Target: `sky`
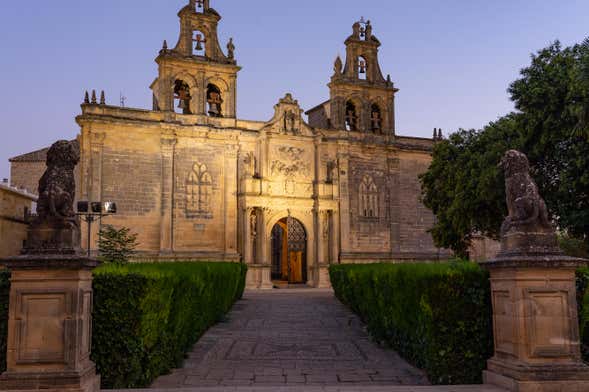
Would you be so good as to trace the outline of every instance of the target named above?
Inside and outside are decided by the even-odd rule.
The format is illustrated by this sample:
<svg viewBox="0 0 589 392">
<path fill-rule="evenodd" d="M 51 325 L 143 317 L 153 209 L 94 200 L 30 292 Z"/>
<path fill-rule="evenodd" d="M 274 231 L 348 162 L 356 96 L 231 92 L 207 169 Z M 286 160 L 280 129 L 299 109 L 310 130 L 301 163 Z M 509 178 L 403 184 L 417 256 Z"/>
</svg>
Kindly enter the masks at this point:
<svg viewBox="0 0 589 392">
<path fill-rule="evenodd" d="M 211 0 L 211 4 L 222 16 L 219 33 L 223 48 L 230 37 L 235 39 L 237 61 L 243 68 L 238 77 L 238 118 L 253 120 L 270 120 L 277 100 L 290 91 L 306 111 L 329 98 L 328 84 L 336 55 L 345 55 L 344 41 L 351 33 L 352 24 L 363 16 L 372 22 L 374 33 L 381 41 L 380 64 L 384 74 L 390 74 L 399 92 L 396 99 L 397 133 L 401 135 L 431 137 L 433 128 L 442 128 L 446 134 L 462 128 L 479 128 L 514 109 L 506 89 L 518 76 L 519 70 L 529 64 L 531 54 L 558 39 L 565 45 L 581 42 L 589 33 L 589 0 L 301 0 Z M 93 1 L 65 0 L 4 1 L 0 9 L 0 34 L 2 41 L 0 56 L 0 179 L 9 176 L 8 158 L 47 146 L 56 140 L 75 138 L 79 131 L 75 118 L 79 113 L 85 90 L 105 90 L 108 104 L 118 105 L 122 92 L 129 107 L 151 108 L 150 85 L 157 75 L 155 59 L 164 39 L 172 46 L 177 42 L 179 28 L 177 13 L 189 0 L 111 0 Z"/>
</svg>

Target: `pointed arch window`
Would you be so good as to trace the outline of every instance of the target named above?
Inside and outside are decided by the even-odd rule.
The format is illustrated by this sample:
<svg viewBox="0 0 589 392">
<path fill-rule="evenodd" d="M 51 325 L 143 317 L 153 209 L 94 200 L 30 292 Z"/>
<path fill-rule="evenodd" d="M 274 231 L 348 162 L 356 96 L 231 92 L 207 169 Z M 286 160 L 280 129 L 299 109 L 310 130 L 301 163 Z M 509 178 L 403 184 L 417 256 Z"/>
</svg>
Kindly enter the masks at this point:
<svg viewBox="0 0 589 392">
<path fill-rule="evenodd" d="M 186 210 L 188 215 L 207 215 L 211 213 L 211 206 L 213 187 L 212 178 L 205 164 L 195 163 L 192 172 L 188 175 L 186 190 Z"/>
<path fill-rule="evenodd" d="M 376 104 L 372 104 L 371 109 L 371 129 L 373 133 L 377 134 L 381 134 L 382 132 L 382 113 L 379 106 Z"/>
<path fill-rule="evenodd" d="M 359 193 L 360 201 L 360 215 L 365 218 L 378 218 L 379 214 L 378 207 L 378 189 L 372 177 L 365 175 L 360 185 Z"/>
<path fill-rule="evenodd" d="M 209 116 L 214 117 L 222 117 L 222 105 L 223 101 L 221 91 L 217 86 L 213 84 L 209 84 L 207 87 L 207 98 L 208 112 Z"/>
<path fill-rule="evenodd" d="M 346 130 L 351 131 L 356 131 L 358 128 L 358 119 L 356 105 L 351 101 L 347 101 L 346 103 L 345 122 Z"/>
</svg>

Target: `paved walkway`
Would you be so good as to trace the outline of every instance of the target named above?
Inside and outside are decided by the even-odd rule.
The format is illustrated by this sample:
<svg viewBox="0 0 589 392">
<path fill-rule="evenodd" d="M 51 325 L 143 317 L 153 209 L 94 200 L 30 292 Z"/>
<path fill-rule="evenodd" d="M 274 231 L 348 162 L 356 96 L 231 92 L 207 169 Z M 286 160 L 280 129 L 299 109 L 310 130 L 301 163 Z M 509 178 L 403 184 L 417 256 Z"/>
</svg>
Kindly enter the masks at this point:
<svg viewBox="0 0 589 392">
<path fill-rule="evenodd" d="M 275 290 L 264 292 L 247 292 L 243 300 L 238 302 L 228 316 L 227 321 L 214 327 L 203 336 L 186 361 L 183 368 L 156 380 L 152 388 L 222 387 L 227 386 L 252 387 L 265 387 L 291 386 L 306 390 L 308 386 L 316 386 L 320 390 L 337 391 L 337 386 L 428 385 L 425 373 L 408 364 L 393 351 L 382 349 L 370 341 L 359 319 L 338 301 L 330 290 Z M 227 388 L 215 390 L 234 390 Z"/>
<path fill-rule="evenodd" d="M 152 386 L 152 392 L 404 392 L 507 392 L 497 388 L 483 385 L 467 386 L 427 386 L 427 380 L 423 372 L 409 365 L 393 351 L 382 349 L 370 341 L 359 320 L 333 297 L 333 293 L 329 291 L 300 289 L 263 292 L 248 292 L 243 300 L 237 303 L 225 322 L 214 327 L 203 336 L 181 369 L 175 370 L 172 374 L 159 378 Z M 142 390 L 125 390 L 118 392 L 146 391 Z"/>
</svg>

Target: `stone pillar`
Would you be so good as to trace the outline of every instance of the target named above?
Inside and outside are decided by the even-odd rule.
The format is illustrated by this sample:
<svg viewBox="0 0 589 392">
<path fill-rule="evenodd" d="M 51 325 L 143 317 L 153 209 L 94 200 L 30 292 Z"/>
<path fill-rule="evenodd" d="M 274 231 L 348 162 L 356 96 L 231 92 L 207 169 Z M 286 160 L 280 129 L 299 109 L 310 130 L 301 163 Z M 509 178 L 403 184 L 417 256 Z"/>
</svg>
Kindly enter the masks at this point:
<svg viewBox="0 0 589 392">
<path fill-rule="evenodd" d="M 526 156 L 518 151 L 507 151 L 500 164 L 505 172 L 508 215 L 501 228 L 501 251 L 496 259 L 481 264 L 490 270 L 495 352 L 493 358 L 488 361 L 488 370 L 484 372 L 485 383 L 494 384 L 515 392 L 580 392 L 589 391 L 589 367 L 583 363 L 581 358 L 576 295 L 575 272 L 581 265 L 587 265 L 587 260 L 567 257 L 560 251 L 555 231 L 548 217 L 548 211 L 535 183 L 529 174 L 529 164 Z"/>
<path fill-rule="evenodd" d="M 485 383 L 498 385 L 511 391 L 524 392 L 562 391 L 571 392 L 589 391 L 589 367 L 583 364 L 581 357 L 576 295 L 575 270 L 586 261 L 561 256 L 529 257 L 500 258 L 484 264 L 490 271 L 493 308 L 493 317 L 495 348 L 495 356 L 488 361 L 488 370 L 484 372 Z"/>
<path fill-rule="evenodd" d="M 88 201 L 93 202 L 102 202 L 102 190 L 103 186 L 102 181 L 103 177 L 102 174 L 103 158 L 104 142 L 106 137 L 105 133 L 92 133 L 91 135 L 90 176 L 91 180 L 89 183 Z M 99 221 L 97 225 L 92 225 L 92 231 L 91 235 L 90 248 L 96 247 L 98 240 L 98 233 L 101 228 L 101 221 Z M 87 247 L 87 241 L 83 241 L 83 247 Z M 89 226 L 83 225 L 85 230 L 88 230 Z M 88 238 L 85 235 L 84 238 Z"/>
<path fill-rule="evenodd" d="M 332 234 L 331 211 L 325 210 L 319 212 L 318 217 L 317 243 L 318 251 L 318 258 L 316 261 L 316 278 L 315 286 L 318 288 L 330 288 L 331 286 L 329 276 L 330 253 L 331 251 L 330 247 Z"/>
<path fill-rule="evenodd" d="M 272 289 L 273 285 L 271 279 L 271 256 L 269 251 L 270 247 L 270 234 L 266 228 L 268 219 L 267 216 L 269 211 L 260 207 L 257 221 L 258 229 L 257 241 L 258 243 L 257 250 L 259 250 L 258 259 L 258 263 L 262 263 L 261 272 L 261 289 Z"/>
<path fill-rule="evenodd" d="M 161 139 L 162 171 L 161 214 L 160 229 L 160 253 L 165 255 L 173 253 L 173 210 L 174 178 L 174 155 L 175 147 L 177 143 L 177 139 L 172 137 L 164 137 Z"/>
<path fill-rule="evenodd" d="M 350 224 L 349 177 L 349 157 L 347 153 L 342 151 L 338 154 L 338 158 L 340 194 L 340 241 L 341 247 L 340 251 L 345 254 L 351 252 Z M 340 150 L 347 150 L 347 145 L 340 146 Z"/>
<path fill-rule="evenodd" d="M 91 339 L 92 285 L 92 275 L 91 270 L 97 266 L 97 261 L 73 256 L 23 256 L 3 263 L 12 271 L 9 312 L 8 335 L 7 370 L 0 378 L 0 390 L 9 391 L 81 392 L 100 392 L 100 378 L 96 375 L 94 363 L 90 359 Z"/>
</svg>

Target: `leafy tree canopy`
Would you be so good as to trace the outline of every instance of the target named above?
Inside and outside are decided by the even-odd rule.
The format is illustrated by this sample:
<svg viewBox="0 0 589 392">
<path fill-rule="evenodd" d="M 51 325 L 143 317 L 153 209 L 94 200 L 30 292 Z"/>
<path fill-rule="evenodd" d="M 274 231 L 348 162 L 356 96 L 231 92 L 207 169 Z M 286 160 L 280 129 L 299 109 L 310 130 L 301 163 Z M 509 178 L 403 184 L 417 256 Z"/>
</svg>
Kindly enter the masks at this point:
<svg viewBox="0 0 589 392">
<path fill-rule="evenodd" d="M 532 56 L 531 65 L 522 70 L 519 79 L 512 83 L 508 90 L 517 110 L 488 125 L 481 130 L 460 130 L 434 146 L 432 166 L 421 178 L 424 204 L 432 209 L 437 218 L 432 234 L 437 245 L 453 249 L 460 256 L 466 255 L 473 234 L 477 232 L 497 239 L 506 212 L 503 173 L 496 167 L 506 150 L 516 148 L 527 154 L 533 167 L 533 173 L 555 221 L 562 230 L 577 238 L 587 241 L 589 237 L 589 38 L 584 43 L 565 48 L 556 42 Z"/>
</svg>

